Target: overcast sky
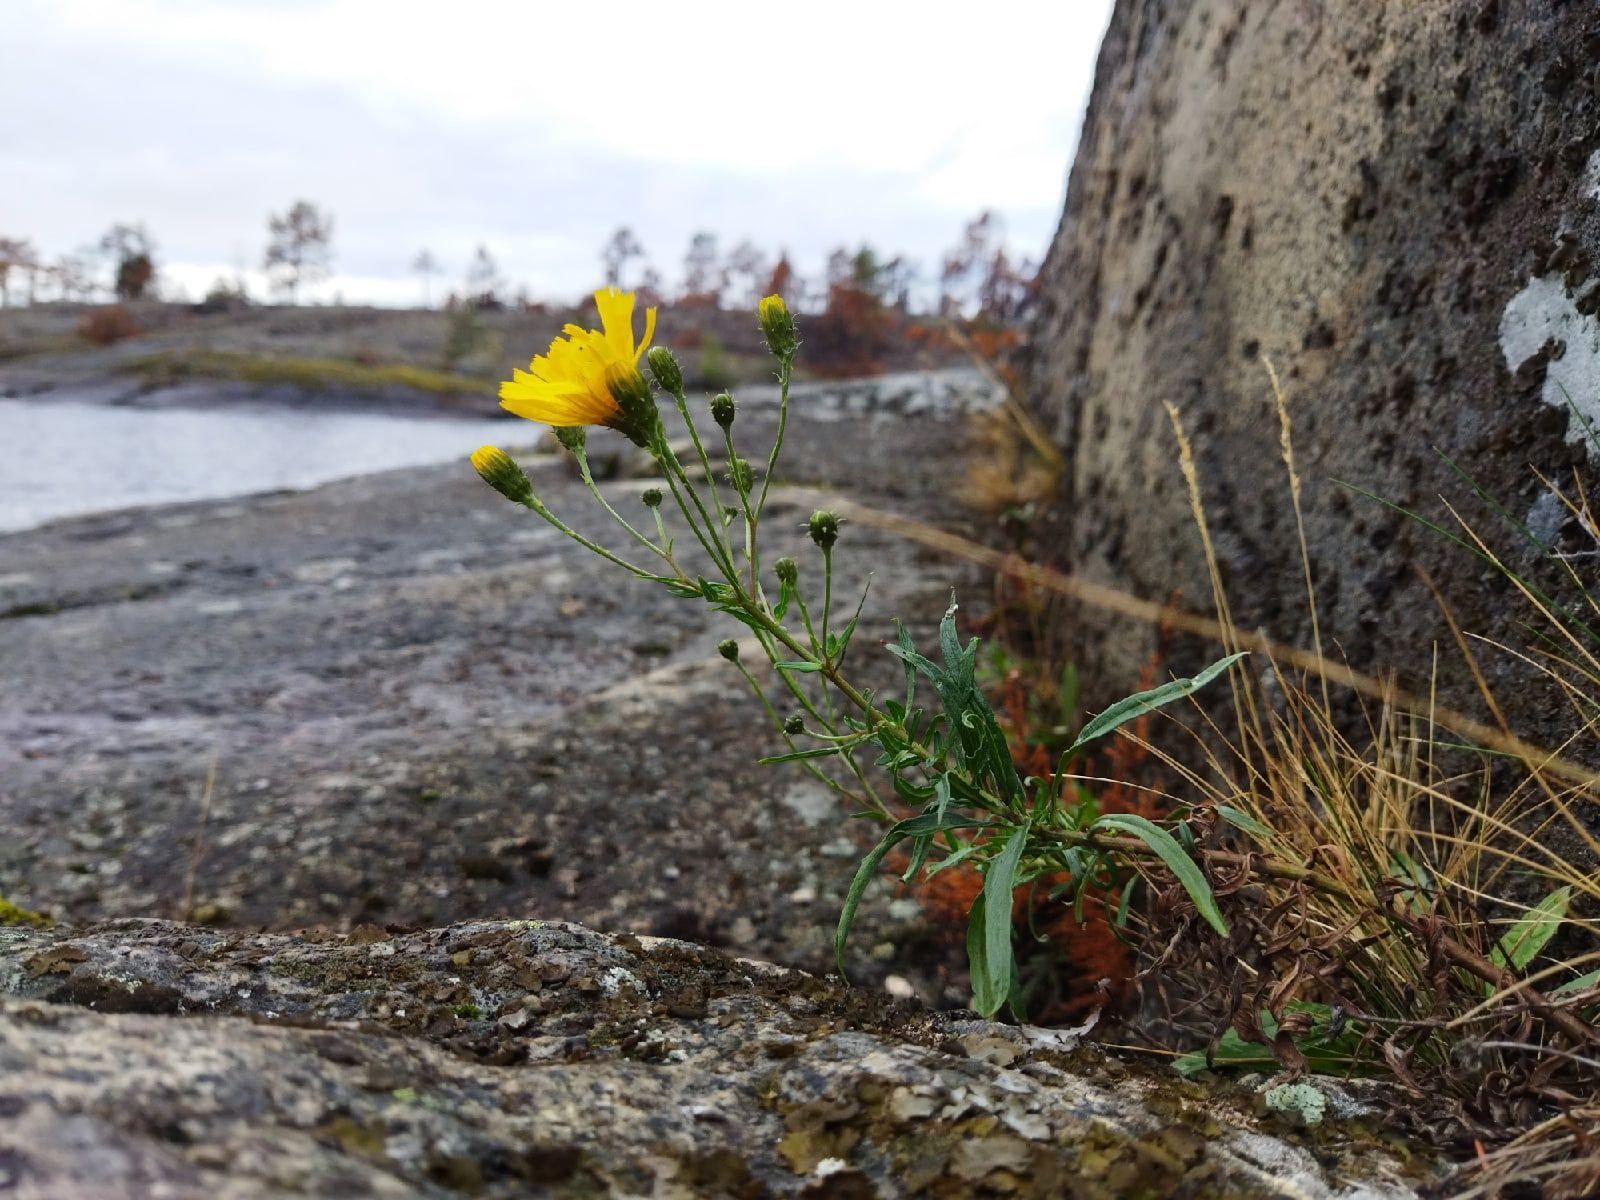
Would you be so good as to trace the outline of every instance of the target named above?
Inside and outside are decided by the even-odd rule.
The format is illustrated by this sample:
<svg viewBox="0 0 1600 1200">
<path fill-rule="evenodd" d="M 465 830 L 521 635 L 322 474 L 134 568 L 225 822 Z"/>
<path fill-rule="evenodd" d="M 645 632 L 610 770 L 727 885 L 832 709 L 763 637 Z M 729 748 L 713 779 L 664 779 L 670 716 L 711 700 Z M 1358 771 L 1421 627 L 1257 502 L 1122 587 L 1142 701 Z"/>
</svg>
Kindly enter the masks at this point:
<svg viewBox="0 0 1600 1200">
<path fill-rule="evenodd" d="M 1016 252 L 1037 258 L 1054 229 L 1110 0 L 985 0 L 984 4 L 786 2 L 553 4 L 491 0 L 5 0 L 0 68 L 0 236 L 26 236 L 48 258 L 90 245 L 114 220 L 147 222 L 164 276 L 197 295 L 217 276 L 260 265 L 267 215 L 304 196 L 335 214 L 334 276 L 318 293 L 386 303 L 416 303 L 421 287 L 408 265 L 424 245 L 458 281 L 476 244 L 486 243 L 508 277 L 537 296 L 570 297 L 599 283 L 599 248 L 618 225 L 631 225 L 670 284 L 678 279 L 690 233 L 709 228 L 727 249 L 743 238 L 790 251 L 802 272 L 818 271 L 829 249 L 842 241 L 910 255 L 931 270 L 978 209 L 997 208 Z"/>
</svg>

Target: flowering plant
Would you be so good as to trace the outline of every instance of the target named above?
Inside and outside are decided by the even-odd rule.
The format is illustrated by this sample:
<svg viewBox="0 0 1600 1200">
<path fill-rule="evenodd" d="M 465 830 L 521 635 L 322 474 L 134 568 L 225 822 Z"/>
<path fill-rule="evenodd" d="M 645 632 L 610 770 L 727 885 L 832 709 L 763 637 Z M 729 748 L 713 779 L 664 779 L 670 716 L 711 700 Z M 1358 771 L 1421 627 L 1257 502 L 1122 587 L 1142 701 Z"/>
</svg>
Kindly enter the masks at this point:
<svg viewBox="0 0 1600 1200">
<path fill-rule="evenodd" d="M 841 521 L 832 511 L 815 511 L 804 526 L 821 559 L 821 598 L 804 586 L 796 559 L 782 556 L 763 571 L 760 532 L 789 417 L 790 384 L 800 341 L 795 318 L 778 295 L 760 300 L 757 319 L 776 366 L 779 400 L 776 433 L 760 479 L 735 445 L 736 400 L 725 392 L 710 399 L 707 410 L 726 457 L 723 492 L 689 403 L 682 369 L 668 348 L 652 345 L 655 310 L 646 312 L 643 339 L 634 339 L 634 295 L 610 289 L 596 294 L 601 330 L 568 325 L 550 349 L 500 387 L 503 408 L 549 426 L 576 460 L 583 483 L 635 547 L 632 560 L 580 534 L 548 509 L 518 465 L 501 449 L 484 446 L 471 457 L 474 468 L 491 487 L 630 574 L 711 606 L 747 628 L 767 659 L 791 715 L 783 717 L 730 638 L 718 645 L 772 718 L 787 751 L 761 761 L 797 764 L 848 798 L 884 831 L 852 879 L 835 936 L 839 963 L 860 897 L 890 851 L 905 842 L 911 848 L 907 882 L 965 861 L 985 879 L 969 913 L 967 941 L 975 1005 L 986 1016 L 1020 1003 L 1012 945 L 1012 898 L 1015 888 L 1043 881 L 1069 896 L 1114 884 L 1126 894 L 1138 877 L 1124 866 L 1131 860 L 1159 860 L 1182 886 L 1197 916 L 1223 934 L 1227 929 L 1207 880 L 1179 839 L 1188 829 L 1178 821 L 1170 829 L 1133 814 L 1101 814 L 1092 799 L 1068 790 L 1064 770 L 1040 778 L 1019 776 L 1000 726 L 976 682 L 977 639 L 961 644 L 953 601 L 940 624 L 938 663 L 920 653 L 903 625 L 889 649 L 906 668 L 903 696 L 881 696 L 854 684 L 843 669 L 866 599 L 865 592 L 844 624 L 835 622 L 834 557 Z M 613 427 L 650 454 L 667 490 L 652 486 L 640 498 L 653 517 L 654 534 L 642 531 L 616 510 L 596 486 L 588 460 L 586 426 Z M 1063 761 L 1140 714 L 1193 692 L 1241 657 L 1235 654 L 1200 673 L 1130 697 L 1089 721 Z M 665 434 L 654 389 L 670 397 L 686 428 L 697 471 L 688 471 Z M 710 576 L 688 571 L 668 531 L 667 496 L 674 523 L 682 521 L 710 563 Z M 932 687 L 937 703 L 919 703 L 919 680 Z"/>
</svg>

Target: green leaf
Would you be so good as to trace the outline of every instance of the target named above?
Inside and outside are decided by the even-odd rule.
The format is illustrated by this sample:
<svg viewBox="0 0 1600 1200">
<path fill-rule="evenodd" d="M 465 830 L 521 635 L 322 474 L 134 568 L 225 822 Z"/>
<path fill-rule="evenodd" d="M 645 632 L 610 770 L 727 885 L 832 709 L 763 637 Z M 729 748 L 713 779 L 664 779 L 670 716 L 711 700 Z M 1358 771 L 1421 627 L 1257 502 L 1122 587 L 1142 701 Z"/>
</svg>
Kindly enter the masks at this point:
<svg viewBox="0 0 1600 1200">
<path fill-rule="evenodd" d="M 1353 1023 L 1348 1023 L 1338 1037 L 1331 1036 L 1332 1011 L 1329 1005 L 1290 1000 L 1285 1006 L 1287 1012 L 1307 1012 L 1316 1019 L 1307 1034 L 1295 1040 L 1295 1045 L 1305 1056 L 1311 1071 L 1342 1075 L 1361 1062 L 1363 1037 Z M 1264 1044 L 1247 1041 L 1231 1028 L 1220 1039 L 1214 1055 L 1215 1066 L 1219 1068 L 1249 1068 L 1276 1067 L 1276 1061 L 1270 1049 Z M 1176 1069 L 1187 1077 L 1207 1069 L 1205 1050 L 1183 1054 L 1173 1062 Z M 1263 1033 L 1270 1039 L 1277 1035 L 1278 1027 L 1270 1012 L 1263 1009 L 1258 1016 Z"/>
<path fill-rule="evenodd" d="M 826 656 L 837 665 L 842 660 L 857 626 L 872 584 L 872 578 L 869 576 L 856 609 L 851 619 L 840 632 L 829 634 L 825 648 Z"/>
<path fill-rule="evenodd" d="M 1139 879 L 1136 875 L 1129 878 L 1123 888 L 1115 915 L 1114 924 L 1116 928 L 1121 929 L 1125 927 L 1132 891 Z"/>
<path fill-rule="evenodd" d="M 1585 990 L 1600 982 L 1600 968 L 1575 978 L 1553 989 L 1550 993 L 1551 997 L 1567 994 L 1571 994 Z"/>
<path fill-rule="evenodd" d="M 936 777 L 933 784 L 933 793 L 936 799 L 933 811 L 937 820 L 942 822 L 952 800 L 949 776 L 945 773 Z M 907 882 L 913 880 L 926 861 L 933 843 L 934 835 L 928 834 L 918 839 L 915 844 L 912 860 L 902 879 Z"/>
<path fill-rule="evenodd" d="M 887 648 L 905 663 L 906 690 L 905 707 L 909 711 L 914 707 L 917 666 L 908 655 L 916 655 L 914 644 L 910 634 L 902 622 L 896 618 L 897 644 Z"/>
<path fill-rule="evenodd" d="M 897 822 L 886 831 L 884 836 L 860 864 L 847 893 L 835 935 L 836 960 L 841 976 L 845 975 L 844 964 L 844 951 L 850 927 L 863 894 L 882 860 L 893 847 L 906 838 L 941 832 L 945 829 L 978 827 L 981 823 L 973 819 L 958 817 L 940 823 L 935 813 L 923 813 Z"/>
<path fill-rule="evenodd" d="M 761 765 L 770 765 L 803 760 L 820 758 L 843 753 L 861 743 L 851 742 L 824 746 L 789 752 L 784 754 L 762 758 L 757 761 Z"/>
<path fill-rule="evenodd" d="M 786 614 L 795 594 L 794 586 L 787 582 L 782 582 L 780 588 L 780 596 L 777 604 L 772 610 L 772 615 L 774 619 L 781 622 Z"/>
<path fill-rule="evenodd" d="M 1503 968 L 1508 966 L 1520 974 L 1553 937 L 1569 908 L 1572 890 L 1570 886 L 1563 886 L 1555 890 L 1536 906 L 1520 916 L 1490 953 L 1491 961 Z"/>
<path fill-rule="evenodd" d="M 813 662 L 796 660 L 786 660 L 782 661 L 774 661 L 773 665 L 776 669 L 792 671 L 798 673 L 807 673 L 818 672 L 822 670 L 822 664 Z"/>
<path fill-rule="evenodd" d="M 964 656 L 959 641 L 955 619 L 958 608 L 953 590 L 950 603 L 940 623 L 939 630 L 939 639 L 946 672 L 959 675 Z"/>
<path fill-rule="evenodd" d="M 1063 757 L 1070 759 L 1086 745 L 1144 714 L 1190 695 L 1211 681 L 1249 652 L 1238 652 L 1212 664 L 1193 677 L 1177 679 L 1118 701 L 1087 723 Z"/>
<path fill-rule="evenodd" d="M 1242 831 L 1262 840 L 1270 839 L 1273 835 L 1272 829 L 1258 820 L 1229 805 L 1217 804 L 1214 809 L 1227 823 Z"/>
<path fill-rule="evenodd" d="M 1174 874 L 1193 900 L 1200 914 L 1217 932 L 1226 936 L 1229 930 L 1207 881 L 1194 860 L 1187 855 L 1173 836 L 1144 817 L 1133 814 L 1107 814 L 1095 821 L 1091 828 L 1095 830 L 1110 830 L 1133 835 L 1145 843 Z"/>
<path fill-rule="evenodd" d="M 1003 850 L 988 866 L 982 891 L 969 916 L 968 948 L 975 1007 L 986 1018 L 993 1017 L 1005 1003 L 1010 993 L 1013 975 L 1012 930 L 1012 896 L 1017 866 L 1028 840 L 1029 825 L 1025 823 L 1010 835 Z"/>
<path fill-rule="evenodd" d="M 740 608 L 731 606 L 719 606 L 717 610 L 725 613 L 732 618 L 756 632 L 763 634 L 767 627 L 751 614 Z"/>
<path fill-rule="evenodd" d="M 925 878 L 929 878 L 945 869 L 960 864 L 982 848 L 978 842 L 969 842 L 959 850 L 945 857 L 929 867 Z"/>
<path fill-rule="evenodd" d="M 1216 1067 L 1276 1066 L 1276 1062 L 1270 1050 L 1262 1044 L 1246 1041 L 1231 1028 L 1222 1035 L 1213 1056 Z M 1173 1066 L 1181 1075 L 1190 1076 L 1208 1069 L 1206 1051 L 1200 1050 L 1185 1054 L 1174 1060 Z"/>
</svg>

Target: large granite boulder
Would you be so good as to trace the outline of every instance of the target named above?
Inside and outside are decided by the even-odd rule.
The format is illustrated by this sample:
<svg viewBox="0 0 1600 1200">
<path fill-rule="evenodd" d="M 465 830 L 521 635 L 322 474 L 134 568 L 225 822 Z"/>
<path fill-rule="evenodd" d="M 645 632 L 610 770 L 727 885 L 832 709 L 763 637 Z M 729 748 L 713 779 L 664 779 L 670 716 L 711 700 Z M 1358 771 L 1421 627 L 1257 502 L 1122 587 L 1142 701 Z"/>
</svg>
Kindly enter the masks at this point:
<svg viewBox="0 0 1600 1200">
<path fill-rule="evenodd" d="M 1448 524 L 1440 494 L 1463 507 L 1518 570 L 1533 567 L 1534 552 L 1471 493 L 1435 449 L 1457 462 L 1541 538 L 1560 550 L 1596 549 L 1529 466 L 1575 495 L 1570 472 L 1594 461 L 1568 399 L 1591 420 L 1600 414 L 1600 95 L 1600 12 L 1592 5 L 1511 0 L 1262 4 L 1244 0 L 1119 0 L 1104 45 L 1062 221 L 1044 268 L 1032 394 L 1068 453 L 1059 523 L 1046 539 L 1067 568 L 1163 602 L 1176 590 L 1189 607 L 1209 608 L 1211 594 L 1164 404 L 1176 405 L 1195 445 L 1198 472 L 1236 621 L 1308 648 L 1311 632 L 1277 418 L 1262 355 L 1276 364 L 1290 400 L 1323 636 L 1357 666 L 1400 667 L 1425 685 L 1438 639 L 1444 697 L 1465 705 L 1476 699 L 1428 585 L 1435 583 L 1465 628 L 1523 644 L 1526 613 L 1491 570 L 1387 508 L 1339 488 L 1343 479 Z M 1089 616 L 1076 627 L 1079 667 L 1109 695 L 1132 681 L 1154 644 L 1154 629 Z M 1532 670 L 1506 656 L 1486 655 L 1486 672 L 1519 732 L 1559 744 L 1569 722 L 1552 691 L 1518 685 Z"/>
</svg>

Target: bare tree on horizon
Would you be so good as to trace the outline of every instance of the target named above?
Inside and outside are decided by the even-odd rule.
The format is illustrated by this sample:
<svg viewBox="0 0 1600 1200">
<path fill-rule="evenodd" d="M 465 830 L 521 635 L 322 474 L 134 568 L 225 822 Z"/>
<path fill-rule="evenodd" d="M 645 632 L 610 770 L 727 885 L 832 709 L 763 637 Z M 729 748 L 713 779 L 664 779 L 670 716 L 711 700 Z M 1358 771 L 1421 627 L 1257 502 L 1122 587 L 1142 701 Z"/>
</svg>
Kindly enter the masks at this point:
<svg viewBox="0 0 1600 1200">
<path fill-rule="evenodd" d="M 262 266 L 270 273 L 276 271 L 280 274 L 292 305 L 297 303 L 300 284 L 326 278 L 329 273 L 333 219 L 307 200 L 297 200 L 284 216 L 268 215 L 269 239 Z"/>
<path fill-rule="evenodd" d="M 430 250 L 425 247 L 419 251 L 412 264 L 412 271 L 422 277 L 423 285 L 423 308 L 431 308 L 431 277 L 440 272 L 439 264 Z"/>
<path fill-rule="evenodd" d="M 617 229 L 602 250 L 602 262 L 607 286 L 622 289 L 627 265 L 630 260 L 644 258 L 644 248 L 630 227 L 622 226 Z"/>
</svg>

